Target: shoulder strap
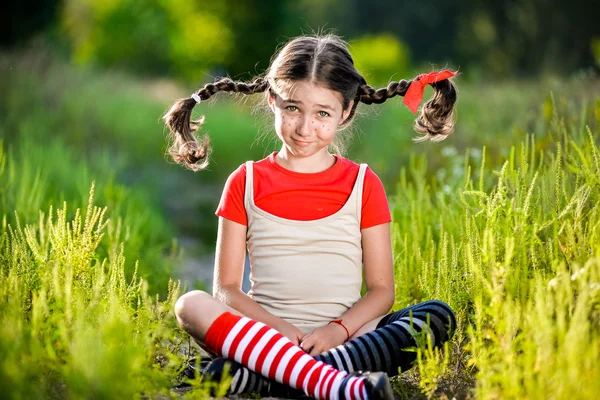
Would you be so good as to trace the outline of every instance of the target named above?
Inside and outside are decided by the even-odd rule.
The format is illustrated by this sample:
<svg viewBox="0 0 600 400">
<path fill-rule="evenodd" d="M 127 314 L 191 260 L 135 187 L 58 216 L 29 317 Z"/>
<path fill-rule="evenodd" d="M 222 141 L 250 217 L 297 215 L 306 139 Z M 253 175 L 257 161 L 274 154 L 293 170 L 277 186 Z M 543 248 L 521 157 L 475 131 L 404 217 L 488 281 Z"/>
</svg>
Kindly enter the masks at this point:
<svg viewBox="0 0 600 400">
<path fill-rule="evenodd" d="M 245 186 L 244 203 L 246 208 L 250 205 L 253 198 L 253 161 L 246 161 L 246 179 Z"/>
<path fill-rule="evenodd" d="M 366 171 L 368 165 L 363 162 L 360 166 L 358 175 L 355 183 L 356 197 L 356 207 L 357 217 L 360 224 L 362 214 L 362 202 L 364 182 Z"/>
</svg>

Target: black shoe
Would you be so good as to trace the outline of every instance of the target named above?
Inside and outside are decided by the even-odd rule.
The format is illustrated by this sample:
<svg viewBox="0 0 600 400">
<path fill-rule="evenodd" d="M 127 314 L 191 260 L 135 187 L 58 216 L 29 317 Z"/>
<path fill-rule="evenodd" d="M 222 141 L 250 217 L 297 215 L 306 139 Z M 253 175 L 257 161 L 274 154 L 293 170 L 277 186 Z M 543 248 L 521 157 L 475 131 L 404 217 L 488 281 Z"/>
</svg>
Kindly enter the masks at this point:
<svg viewBox="0 0 600 400">
<path fill-rule="evenodd" d="M 257 387 L 253 388 L 259 392 L 245 392 L 236 394 L 258 394 L 262 397 L 276 397 L 288 399 L 297 399 L 304 395 L 303 392 L 292 388 L 287 385 L 269 379 L 260 375 L 255 372 L 250 371 L 244 373 L 249 373 L 248 379 L 255 382 Z M 223 358 L 216 358 L 209 363 L 208 367 L 202 371 L 203 380 L 205 379 L 211 382 L 217 383 L 221 382 L 223 373 L 227 369 L 230 376 L 236 375 L 237 371 L 246 367 L 235 361 Z M 218 396 L 213 387 L 210 392 L 213 397 Z M 261 379 L 262 383 L 256 381 Z"/>
<path fill-rule="evenodd" d="M 365 387 L 367 394 L 369 400 L 394 400 L 394 397 L 390 382 L 386 373 L 384 372 L 373 372 L 367 371 L 363 372 L 357 371 L 349 374 L 342 382 L 339 389 L 339 398 L 344 400 L 345 396 L 344 393 L 347 383 L 349 382 L 351 377 L 365 377 Z"/>
<path fill-rule="evenodd" d="M 202 376 L 210 365 L 213 360 L 206 358 L 202 358 L 198 364 L 196 364 L 196 358 L 191 358 L 188 362 L 187 366 L 181 371 L 177 379 L 178 383 L 173 389 L 177 389 L 188 388 L 192 386 L 187 380 L 194 380 L 198 376 Z"/>
<path fill-rule="evenodd" d="M 193 385 L 189 381 L 200 377 L 202 381 L 207 383 L 208 385 L 209 394 L 213 397 L 217 397 L 217 388 L 221 381 L 226 368 L 230 374 L 234 374 L 236 370 L 236 362 L 222 358 L 210 359 L 207 358 L 201 359 L 199 363 L 196 363 L 196 357 L 189 360 L 188 364 L 179 375 L 179 383 L 172 389 L 179 390 L 191 389 Z"/>
<path fill-rule="evenodd" d="M 294 389 L 289 386 L 264 377 L 255 372 L 249 371 L 243 372 L 251 382 L 254 382 L 255 387 L 249 390 L 258 390 L 250 392 L 236 393 L 249 395 L 254 394 L 258 394 L 262 397 L 275 397 L 289 399 L 297 399 L 304 395 L 302 391 Z M 228 370 L 228 375 L 233 376 L 242 368 L 247 369 L 241 364 L 233 360 L 222 358 L 217 358 L 213 360 L 210 360 L 206 366 L 200 368 L 200 374 L 203 380 L 216 383 L 220 383 L 225 370 Z M 211 396 L 216 397 L 215 388 L 211 388 Z"/>
<path fill-rule="evenodd" d="M 189 360 L 188 364 L 181 374 L 181 377 L 186 377 L 190 379 L 194 379 L 199 376 L 202 376 L 213 361 L 212 359 L 208 358 L 202 358 L 197 364 L 197 358 L 194 357 Z"/>
<path fill-rule="evenodd" d="M 193 380 L 200 376 L 202 380 L 217 384 L 221 382 L 222 376 L 225 369 L 229 370 L 229 375 L 235 375 L 239 368 L 243 368 L 243 366 L 235 361 L 223 358 L 214 358 L 216 359 L 203 358 L 196 366 L 196 358 L 192 358 L 179 376 L 179 384 L 173 388 L 178 389 L 186 389 L 192 386 L 187 380 Z M 264 377 L 254 372 L 250 372 L 253 376 L 248 378 L 255 380 L 259 379 L 264 381 L 260 386 L 260 393 L 257 393 L 262 397 L 275 397 L 289 399 L 294 399 L 307 398 L 301 390 L 294 389 L 286 385 Z M 209 389 L 211 396 L 216 397 L 216 386 L 212 385 Z M 253 392 L 243 394 L 253 394 Z"/>
</svg>

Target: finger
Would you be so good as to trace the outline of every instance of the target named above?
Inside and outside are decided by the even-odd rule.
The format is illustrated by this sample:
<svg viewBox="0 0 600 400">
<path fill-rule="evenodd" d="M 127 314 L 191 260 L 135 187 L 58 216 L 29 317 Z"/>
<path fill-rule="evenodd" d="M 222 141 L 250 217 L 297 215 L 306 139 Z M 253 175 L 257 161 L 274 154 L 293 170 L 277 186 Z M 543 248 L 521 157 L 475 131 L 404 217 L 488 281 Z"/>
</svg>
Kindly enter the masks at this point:
<svg viewBox="0 0 600 400">
<path fill-rule="evenodd" d="M 308 352 L 309 355 L 313 357 L 321 353 L 322 351 L 319 346 L 315 346 L 317 345 L 313 346 L 312 346 Z"/>
<path fill-rule="evenodd" d="M 300 347 L 306 352 L 309 352 L 314 346 L 314 341 L 312 338 L 308 338 L 308 339 L 303 340 Z"/>
<path fill-rule="evenodd" d="M 307 334 L 302 336 L 303 337 L 299 337 L 300 344 L 301 343 L 302 343 L 306 341 L 308 339 L 309 339 L 312 334 L 312 332 L 311 332 Z"/>
<path fill-rule="evenodd" d="M 309 354 L 311 355 L 318 354 L 317 351 L 322 347 L 317 337 L 311 337 L 307 342 L 305 347 L 305 351 Z"/>
<path fill-rule="evenodd" d="M 302 342 L 301 344 L 300 342 L 300 348 L 304 351 L 308 353 L 313 346 L 312 344 L 306 342 Z"/>
<path fill-rule="evenodd" d="M 305 341 L 301 340 L 303 341 L 300 341 L 299 346 L 302 350 L 306 351 L 306 345 L 307 345 Z"/>
</svg>

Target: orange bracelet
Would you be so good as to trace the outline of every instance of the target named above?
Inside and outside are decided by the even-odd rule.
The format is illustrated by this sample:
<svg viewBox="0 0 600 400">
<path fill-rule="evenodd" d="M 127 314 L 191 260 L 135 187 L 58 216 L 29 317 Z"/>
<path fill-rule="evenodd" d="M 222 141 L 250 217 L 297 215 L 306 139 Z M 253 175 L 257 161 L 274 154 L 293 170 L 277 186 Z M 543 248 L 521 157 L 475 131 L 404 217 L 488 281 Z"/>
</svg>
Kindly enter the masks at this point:
<svg viewBox="0 0 600 400">
<path fill-rule="evenodd" d="M 328 324 L 335 323 L 343 327 L 345 330 L 347 334 L 347 339 L 346 339 L 347 341 L 350 337 L 349 331 L 348 331 L 347 327 L 343 324 L 342 319 L 336 319 L 338 320 L 333 320 L 328 323 Z"/>
</svg>

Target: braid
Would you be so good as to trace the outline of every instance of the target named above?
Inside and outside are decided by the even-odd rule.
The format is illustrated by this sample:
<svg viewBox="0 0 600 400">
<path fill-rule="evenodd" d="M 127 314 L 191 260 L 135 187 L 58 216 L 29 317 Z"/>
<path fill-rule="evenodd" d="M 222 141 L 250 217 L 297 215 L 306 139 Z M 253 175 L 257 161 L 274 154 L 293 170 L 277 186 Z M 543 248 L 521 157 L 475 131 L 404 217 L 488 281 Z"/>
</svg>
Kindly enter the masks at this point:
<svg viewBox="0 0 600 400">
<path fill-rule="evenodd" d="M 358 94 L 360 101 L 366 104 L 379 104 L 383 103 L 388 99 L 396 96 L 397 95 L 404 96 L 410 85 L 410 81 L 402 80 L 399 82 L 390 82 L 387 87 L 376 90 L 364 82 L 358 89 Z"/>
<path fill-rule="evenodd" d="M 445 79 L 431 84 L 434 89 L 434 93 L 431 99 L 425 103 L 421 110 L 421 114 L 416 119 L 413 126 L 416 132 L 425 135 L 414 140 L 416 141 L 423 141 L 428 139 L 434 141 L 440 141 L 444 139 L 453 132 L 454 124 L 454 111 L 453 107 L 457 97 L 456 88 L 450 79 Z M 387 87 L 376 90 L 363 81 L 358 89 L 355 104 L 359 101 L 368 104 L 380 104 L 397 95 L 404 96 L 413 81 L 401 80 L 402 81 L 389 83 Z M 355 111 L 353 107 L 348 120 L 350 120 Z"/>
<path fill-rule="evenodd" d="M 202 100 L 206 100 L 218 92 L 225 91 L 246 94 L 244 95 L 249 95 L 260 92 L 264 92 L 268 86 L 268 82 L 266 79 L 260 78 L 255 79 L 252 83 L 236 82 L 233 81 L 229 78 L 222 78 L 221 80 L 211 83 L 206 84 L 203 88 L 196 92 Z"/>
<path fill-rule="evenodd" d="M 204 116 L 197 120 L 191 120 L 192 110 L 197 103 L 192 97 L 179 99 L 163 117 L 165 124 L 169 129 L 171 138 L 174 142 L 168 147 L 168 152 L 176 163 L 181 164 L 185 167 L 194 171 L 203 170 L 208 164 L 208 157 L 210 153 L 209 138 L 205 135 L 199 142 L 194 134 L 204 122 Z M 251 83 L 235 82 L 228 78 L 223 78 L 215 82 L 208 83 L 202 88 L 194 93 L 202 100 L 207 100 L 217 93 L 223 91 L 249 95 L 266 91 L 269 85 L 267 80 L 263 78 L 257 78 Z M 202 163 L 198 164 L 201 159 Z"/>
<path fill-rule="evenodd" d="M 389 98 L 399 95 L 404 96 L 410 84 L 410 82 L 403 80 L 399 82 L 391 82 L 387 87 L 376 90 L 367 84 L 365 80 L 361 76 L 361 82 L 357 90 L 353 105 L 347 118 L 341 126 L 342 128 L 349 124 L 354 118 L 358 104 L 362 102 L 366 104 L 380 104 L 384 102 Z"/>
</svg>

